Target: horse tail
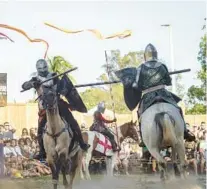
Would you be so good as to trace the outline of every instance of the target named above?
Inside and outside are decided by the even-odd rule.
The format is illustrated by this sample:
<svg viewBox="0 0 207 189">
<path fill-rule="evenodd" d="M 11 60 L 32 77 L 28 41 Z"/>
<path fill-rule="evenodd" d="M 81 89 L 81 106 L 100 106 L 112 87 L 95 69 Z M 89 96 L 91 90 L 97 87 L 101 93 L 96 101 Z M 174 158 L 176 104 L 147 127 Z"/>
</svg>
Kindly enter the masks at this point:
<svg viewBox="0 0 207 189">
<path fill-rule="evenodd" d="M 157 126 L 161 131 L 162 135 L 162 139 L 161 146 L 166 147 L 170 146 L 174 146 L 176 142 L 176 137 L 174 128 L 175 126 L 175 121 L 173 117 L 168 113 L 167 112 L 163 112 L 161 113 L 157 113 L 154 120 Z"/>
</svg>

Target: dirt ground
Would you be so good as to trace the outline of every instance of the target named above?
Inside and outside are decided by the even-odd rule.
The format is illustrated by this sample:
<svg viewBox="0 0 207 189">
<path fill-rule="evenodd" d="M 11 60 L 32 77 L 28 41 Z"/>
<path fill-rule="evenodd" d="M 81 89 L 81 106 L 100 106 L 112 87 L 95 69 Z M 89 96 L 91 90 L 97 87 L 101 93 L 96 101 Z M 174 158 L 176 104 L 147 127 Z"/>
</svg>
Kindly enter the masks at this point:
<svg viewBox="0 0 207 189">
<path fill-rule="evenodd" d="M 144 174 L 142 175 L 119 176 L 117 176 L 112 178 L 108 178 L 102 175 L 98 176 L 93 176 L 91 181 L 79 181 L 79 179 L 75 179 L 74 189 L 202 189 L 206 188 L 206 176 L 200 176 L 196 177 L 194 176 L 190 176 L 185 180 L 183 179 L 179 180 L 173 177 L 165 184 L 161 182 L 158 175 L 148 175 Z M 0 179 L 0 189 L 45 189 L 52 188 L 52 184 L 50 178 L 51 177 L 41 177 L 43 178 L 25 179 Z M 57 188 L 63 189 L 62 180 Z"/>
</svg>

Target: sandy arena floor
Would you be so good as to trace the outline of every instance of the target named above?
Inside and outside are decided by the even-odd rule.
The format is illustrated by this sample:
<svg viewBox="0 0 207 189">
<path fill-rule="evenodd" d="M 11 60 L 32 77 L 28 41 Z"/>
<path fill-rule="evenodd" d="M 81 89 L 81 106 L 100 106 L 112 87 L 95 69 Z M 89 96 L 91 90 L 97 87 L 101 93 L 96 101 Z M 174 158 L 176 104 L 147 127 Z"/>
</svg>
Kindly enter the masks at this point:
<svg viewBox="0 0 207 189">
<path fill-rule="evenodd" d="M 120 176 L 112 178 L 108 178 L 105 176 L 93 176 L 91 181 L 78 181 L 78 179 L 75 180 L 74 189 L 202 189 L 206 188 L 206 176 L 200 176 L 196 178 L 195 176 L 190 176 L 185 180 L 179 180 L 172 178 L 165 184 L 161 183 L 158 175 L 131 175 L 129 176 Z M 0 189 L 43 189 L 52 188 L 50 177 L 41 177 L 43 178 L 25 179 L 0 179 Z M 61 180 L 58 188 L 64 189 Z"/>
</svg>

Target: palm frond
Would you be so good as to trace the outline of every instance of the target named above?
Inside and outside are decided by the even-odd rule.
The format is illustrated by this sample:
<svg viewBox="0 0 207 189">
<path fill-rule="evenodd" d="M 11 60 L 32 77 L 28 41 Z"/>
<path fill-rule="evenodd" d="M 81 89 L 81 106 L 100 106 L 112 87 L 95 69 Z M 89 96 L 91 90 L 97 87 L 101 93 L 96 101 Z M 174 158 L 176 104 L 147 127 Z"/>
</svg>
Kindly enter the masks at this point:
<svg viewBox="0 0 207 189">
<path fill-rule="evenodd" d="M 54 56 L 54 57 L 50 59 L 51 58 L 48 58 L 49 66 L 50 71 L 55 72 L 59 74 L 64 72 L 68 70 L 69 69 L 73 68 L 73 66 L 70 62 L 66 60 L 61 56 Z M 68 74 L 67 75 L 71 80 L 74 83 L 76 83 L 76 81 L 74 77 Z"/>
</svg>

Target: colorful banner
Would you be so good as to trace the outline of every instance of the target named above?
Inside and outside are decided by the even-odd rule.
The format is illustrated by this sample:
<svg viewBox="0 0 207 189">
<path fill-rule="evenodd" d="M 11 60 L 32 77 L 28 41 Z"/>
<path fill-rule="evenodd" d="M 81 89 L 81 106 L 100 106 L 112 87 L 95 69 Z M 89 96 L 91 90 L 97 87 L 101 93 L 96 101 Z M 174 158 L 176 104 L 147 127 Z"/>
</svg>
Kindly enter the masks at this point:
<svg viewBox="0 0 207 189">
<path fill-rule="evenodd" d="M 125 30 L 125 31 L 120 33 L 116 33 L 112 35 L 107 36 L 105 39 L 109 39 L 117 37 L 121 39 L 128 37 L 132 35 L 132 31 L 130 30 Z"/>
<path fill-rule="evenodd" d="M 46 25 L 53 28 L 66 33 L 71 33 L 71 34 L 83 32 L 85 30 L 68 30 L 55 26 L 48 23 L 43 23 Z"/>
<path fill-rule="evenodd" d="M 102 40 L 103 38 L 104 40 L 104 36 L 97 30 L 93 29 L 89 29 L 86 31 L 92 32 L 97 38 Z"/>
<path fill-rule="evenodd" d="M 46 50 L 44 56 L 44 58 L 46 58 L 49 47 L 49 46 L 48 42 L 42 39 L 31 39 L 27 34 L 27 33 L 20 29 L 15 27 L 3 24 L 0 24 L 1 29 L 2 28 L 4 28 L 8 29 L 13 30 L 21 34 L 26 37 L 29 41 L 33 43 L 34 42 L 44 42 L 42 43 L 46 44 Z"/>
<path fill-rule="evenodd" d="M 11 41 L 12 42 L 14 42 L 11 38 L 7 36 L 7 35 L 0 32 L 0 39 L 7 39 Z"/>
<path fill-rule="evenodd" d="M 106 37 L 103 36 L 99 30 L 94 29 L 78 30 L 69 30 L 61 28 L 51 24 L 45 22 L 44 24 L 54 29 L 56 29 L 62 32 L 70 34 L 80 33 L 86 31 L 88 31 L 94 34 L 97 38 L 101 40 L 106 39 L 117 38 L 122 39 L 128 37 L 132 35 L 132 31 L 130 30 L 126 30 L 122 32 L 120 32 L 106 36 Z"/>
</svg>

